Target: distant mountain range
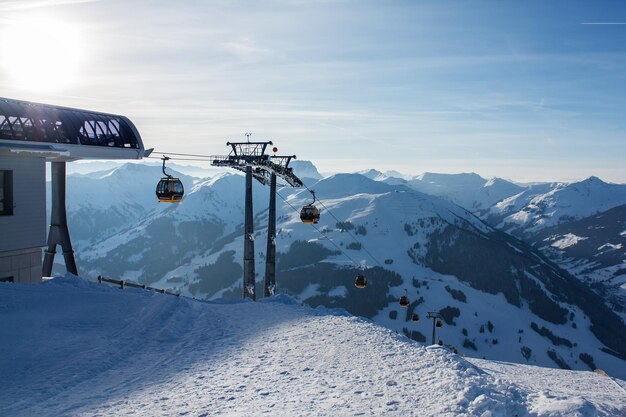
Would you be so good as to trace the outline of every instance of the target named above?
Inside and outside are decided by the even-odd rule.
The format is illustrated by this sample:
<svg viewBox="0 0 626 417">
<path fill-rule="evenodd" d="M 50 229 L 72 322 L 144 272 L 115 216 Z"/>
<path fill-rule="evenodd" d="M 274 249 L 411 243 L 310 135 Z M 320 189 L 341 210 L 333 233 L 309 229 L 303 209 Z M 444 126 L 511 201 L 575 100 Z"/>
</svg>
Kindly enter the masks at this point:
<svg viewBox="0 0 626 417">
<path fill-rule="evenodd" d="M 471 356 L 580 369 L 598 366 L 604 369 L 626 369 L 623 361 L 626 356 L 626 328 L 622 319 L 611 310 L 613 299 L 602 298 L 585 284 L 586 277 L 572 275 L 571 259 L 560 265 L 564 258 L 542 239 L 534 241 L 520 232 L 525 242 L 498 229 L 509 223 L 502 220 L 538 201 L 535 196 L 497 221 L 491 209 L 507 199 L 545 186 L 522 187 L 500 179 L 485 180 L 474 174 L 424 174 L 407 180 L 375 171 L 322 178 L 311 163 L 302 163 L 293 167 L 317 191 L 322 217 L 317 229 L 301 223 L 296 209 L 311 200 L 308 190 L 281 188 L 278 200 L 278 289 L 312 304 L 345 308 L 351 313 L 367 317 L 416 340 L 429 342 L 430 325 L 423 317 L 427 311 L 442 311 L 446 325 L 439 333 L 444 342 Z M 199 298 L 240 297 L 242 268 L 243 176 L 225 173 L 202 179 L 178 174 L 186 187 L 186 197 L 179 205 L 157 203 L 153 189 L 161 175 L 159 166 L 127 164 L 103 172 L 68 176 L 68 215 L 81 275 L 95 277 L 100 274 L 178 290 Z M 553 210 L 530 213 L 556 220 L 548 222 L 527 221 L 529 235 L 537 236 L 536 225 L 566 225 L 576 215 L 584 216 L 590 209 L 575 209 L 574 193 L 555 193 L 569 185 L 557 184 L 541 188 L 554 199 Z M 268 188 L 255 184 L 254 196 L 257 285 L 262 285 L 266 237 Z M 577 186 L 583 200 L 598 201 L 600 208 L 619 203 L 620 199 L 601 200 L 595 189 L 613 185 L 593 179 L 589 187 Z M 370 285 L 364 290 L 355 289 L 353 281 L 356 274 L 365 273 Z M 396 300 L 405 293 L 412 300 L 408 309 L 399 307 Z M 569 196 L 569 207 L 559 203 L 561 196 Z M 421 322 L 411 322 L 412 312 L 421 315 Z M 618 259 L 606 257 L 607 269 Z M 595 361 L 593 366 L 588 364 L 588 354 Z M 620 216 L 606 216 L 610 223 Z"/>
</svg>

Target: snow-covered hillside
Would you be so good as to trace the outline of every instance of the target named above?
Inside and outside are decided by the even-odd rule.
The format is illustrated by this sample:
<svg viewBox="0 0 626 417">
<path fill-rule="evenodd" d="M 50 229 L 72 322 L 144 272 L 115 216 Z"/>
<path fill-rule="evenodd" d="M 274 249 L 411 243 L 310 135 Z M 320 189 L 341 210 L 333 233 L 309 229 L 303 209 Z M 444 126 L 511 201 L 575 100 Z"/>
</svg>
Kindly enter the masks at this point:
<svg viewBox="0 0 626 417">
<path fill-rule="evenodd" d="M 166 209 L 167 205 L 159 205 L 156 200 L 154 190 L 159 179 L 163 176 L 160 166 L 127 163 L 104 171 L 91 172 L 83 175 L 70 175 L 67 179 L 68 194 L 67 205 L 68 218 L 70 219 L 74 247 L 78 250 L 91 243 L 96 243 L 111 235 L 134 225 L 149 213 Z M 168 173 L 181 179 L 186 189 L 190 189 L 197 179 L 169 169 Z M 47 192 L 48 206 L 51 194 Z"/>
<path fill-rule="evenodd" d="M 301 223 L 296 209 L 311 200 L 307 190 L 281 189 L 278 201 L 278 289 L 310 304 L 342 307 L 354 314 L 370 318 L 396 331 L 406 333 L 416 340 L 425 341 L 430 332 L 427 320 L 411 325 L 410 314 L 441 310 L 447 317 L 443 341 L 468 355 L 540 365 L 589 369 L 593 367 L 621 370 L 626 329 L 618 317 L 604 306 L 601 299 L 522 242 L 496 231 L 456 204 L 418 192 L 404 185 L 392 185 L 357 174 L 338 174 L 320 181 L 314 187 L 322 201 L 322 217 L 317 229 Z M 178 205 L 164 205 L 153 202 L 154 209 L 124 229 L 77 250 L 79 272 L 94 279 L 100 274 L 178 290 L 200 298 L 240 297 L 242 269 L 243 177 L 224 174 L 188 186 L 186 198 Z M 262 285 L 266 236 L 268 189 L 257 184 L 255 188 L 257 284 Z M 364 290 L 354 289 L 353 278 L 364 266 L 370 285 Z M 412 301 L 408 312 L 398 307 L 397 300 L 406 291 Z M 153 195 L 153 181 L 137 192 Z M 80 195 L 74 195 L 68 179 L 68 200 L 80 199 Z M 70 215 L 70 232 L 77 218 Z"/>
<path fill-rule="evenodd" d="M 209 303 L 133 289 L 122 290 L 68 276 L 38 285 L 0 284 L 0 415 L 7 416 L 232 415 L 334 415 L 509 416 L 617 416 L 626 413 L 625 383 L 596 373 L 542 369 L 530 366 L 466 359 L 442 348 L 429 348 L 365 320 L 325 309 L 303 307 L 283 295 L 260 302 Z"/>
<path fill-rule="evenodd" d="M 300 178 L 304 180 L 309 179 L 318 180 L 322 178 L 322 175 L 318 171 L 316 167 L 309 161 L 303 160 L 294 160 L 290 162 L 290 166 L 295 174 Z"/>
<path fill-rule="evenodd" d="M 535 186 L 516 195 L 503 200 L 496 204 L 480 216 L 491 224 L 509 233 L 519 236 L 528 236 L 544 228 L 555 226 L 561 223 L 577 220 L 606 211 L 615 207 L 626 204 L 626 184 L 612 184 L 606 183 L 596 177 L 590 177 L 582 181 L 569 184 L 559 184 Z"/>
<path fill-rule="evenodd" d="M 568 270 L 603 295 L 609 305 L 626 319 L 626 205 L 621 205 L 605 212 L 540 230 L 528 238 L 529 242 L 552 258 L 558 261 L 560 265 Z"/>
<path fill-rule="evenodd" d="M 485 179 L 474 173 L 452 174 L 425 173 L 411 179 L 407 184 L 418 191 L 428 194 L 442 197 L 455 203 L 473 212 L 488 208 L 504 199 L 522 192 L 524 188 L 508 181 L 499 178 Z"/>
</svg>

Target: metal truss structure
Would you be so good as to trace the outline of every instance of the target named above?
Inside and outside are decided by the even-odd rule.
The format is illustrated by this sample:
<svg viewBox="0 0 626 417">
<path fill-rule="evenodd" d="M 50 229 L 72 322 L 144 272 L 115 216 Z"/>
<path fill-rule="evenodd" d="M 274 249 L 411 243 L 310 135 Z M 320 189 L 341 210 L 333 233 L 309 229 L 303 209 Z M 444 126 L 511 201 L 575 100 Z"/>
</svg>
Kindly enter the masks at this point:
<svg viewBox="0 0 626 417">
<path fill-rule="evenodd" d="M 275 280 L 276 196 L 276 188 L 277 178 L 283 180 L 288 186 L 300 188 L 303 184 L 288 165 L 295 156 L 271 156 L 265 153 L 268 146 L 273 145 L 272 141 L 260 142 L 249 142 L 250 133 L 246 133 L 248 141 L 244 142 L 226 142 L 232 148 L 228 156 L 215 156 L 211 158 L 213 166 L 232 168 L 246 173 L 245 190 L 245 204 L 243 293 L 243 297 L 256 300 L 255 283 L 254 237 L 253 220 L 252 178 L 264 185 L 270 185 L 270 195 L 266 265 L 264 288 L 264 296 L 272 296 L 275 291 Z"/>
<path fill-rule="evenodd" d="M 214 166 L 233 168 L 245 173 L 248 166 L 252 167 L 252 174 L 262 185 L 268 185 L 270 181 L 271 173 L 285 181 L 288 186 L 295 187 L 301 187 L 303 183 L 293 172 L 288 166 L 290 161 L 296 157 L 295 155 L 291 156 L 271 156 L 265 153 L 268 146 L 274 143 L 269 141 L 267 142 L 227 142 L 227 146 L 231 146 L 232 150 L 228 156 L 213 156 L 211 164 Z"/>
</svg>

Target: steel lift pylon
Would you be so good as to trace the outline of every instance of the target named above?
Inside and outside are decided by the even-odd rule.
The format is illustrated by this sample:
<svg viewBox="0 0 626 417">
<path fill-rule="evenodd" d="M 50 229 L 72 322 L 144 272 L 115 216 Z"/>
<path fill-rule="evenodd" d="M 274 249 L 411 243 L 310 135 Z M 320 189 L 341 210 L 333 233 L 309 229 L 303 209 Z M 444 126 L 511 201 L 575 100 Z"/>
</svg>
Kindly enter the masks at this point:
<svg viewBox="0 0 626 417">
<path fill-rule="evenodd" d="M 67 224 L 66 205 L 66 162 L 63 161 L 59 162 L 51 162 L 51 198 L 52 202 L 51 213 L 51 219 L 42 270 L 42 276 L 47 277 L 52 276 L 52 271 L 57 244 L 61 245 L 67 272 L 78 275 L 77 267 L 75 261 L 68 228 Z"/>
<path fill-rule="evenodd" d="M 302 186 L 302 182 L 292 171 L 288 166 L 289 161 L 296 156 L 284 157 L 270 157 L 266 152 L 268 146 L 274 144 L 270 141 L 262 142 L 253 142 L 249 140 L 251 134 L 247 133 L 247 142 L 227 142 L 227 146 L 232 147 L 229 155 L 212 157 L 212 166 L 227 167 L 236 169 L 245 173 L 245 198 L 243 284 L 243 297 L 256 300 L 255 283 L 256 285 L 255 272 L 254 239 L 253 212 L 252 183 L 253 177 L 265 185 L 270 184 L 270 204 L 274 201 L 269 218 L 268 237 L 268 255 L 270 259 L 266 265 L 266 275 L 264 292 L 266 296 L 273 294 L 275 287 L 275 238 L 276 208 L 275 204 L 276 182 L 278 176 L 291 186 L 297 187 Z M 272 181 L 274 185 L 272 190 Z"/>
</svg>

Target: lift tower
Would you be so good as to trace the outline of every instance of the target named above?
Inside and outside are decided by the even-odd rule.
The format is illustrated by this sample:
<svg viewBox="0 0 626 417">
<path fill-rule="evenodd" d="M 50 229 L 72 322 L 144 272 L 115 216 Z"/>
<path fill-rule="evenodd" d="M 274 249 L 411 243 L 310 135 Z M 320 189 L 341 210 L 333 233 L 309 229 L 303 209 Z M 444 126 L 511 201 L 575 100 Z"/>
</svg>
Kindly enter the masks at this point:
<svg viewBox="0 0 626 417">
<path fill-rule="evenodd" d="M 436 344 L 435 343 L 435 328 L 437 327 L 441 327 L 441 323 L 440 320 L 443 319 L 443 318 L 440 312 L 435 311 L 433 312 L 428 312 L 426 317 L 428 318 L 426 319 L 432 319 L 432 345 Z M 440 324 L 436 326 L 436 321 L 440 322 Z"/>
<path fill-rule="evenodd" d="M 256 300 L 255 287 L 254 233 L 253 221 L 252 181 L 253 177 L 263 184 L 271 183 L 271 175 L 279 176 L 293 187 L 302 186 L 302 181 L 287 167 L 271 161 L 270 156 L 265 153 L 268 145 L 272 145 L 272 141 L 258 142 L 250 142 L 250 133 L 246 133 L 247 142 L 227 142 L 227 146 L 231 146 L 231 152 L 226 156 L 219 156 L 213 157 L 212 165 L 216 166 L 233 168 L 246 173 L 245 189 L 244 253 L 243 290 L 243 297 Z"/>
<path fill-rule="evenodd" d="M 267 297 L 274 295 L 276 287 L 276 199 L 276 172 L 270 172 L 270 194 L 268 218 L 268 234 L 266 256 L 266 264 L 264 286 L 264 296 Z M 288 156 L 281 156 L 275 155 L 271 157 L 271 162 L 282 168 L 286 172 L 291 169 L 288 166 L 291 160 L 296 158 L 296 155 Z M 278 151 L 275 147 L 273 151 Z"/>
</svg>

